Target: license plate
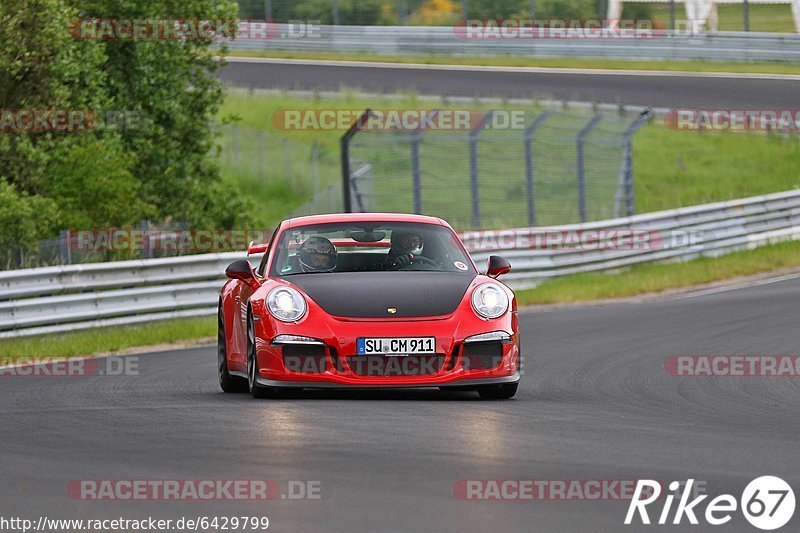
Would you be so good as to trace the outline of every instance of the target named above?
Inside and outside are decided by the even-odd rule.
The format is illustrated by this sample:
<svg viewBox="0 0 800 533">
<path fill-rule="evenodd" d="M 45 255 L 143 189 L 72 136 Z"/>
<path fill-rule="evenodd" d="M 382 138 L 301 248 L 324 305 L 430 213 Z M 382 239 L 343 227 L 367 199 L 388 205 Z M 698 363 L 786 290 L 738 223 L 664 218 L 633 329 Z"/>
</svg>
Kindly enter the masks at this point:
<svg viewBox="0 0 800 533">
<path fill-rule="evenodd" d="M 398 356 L 405 355 L 428 354 L 435 354 L 436 348 L 435 337 L 409 337 L 405 338 L 357 338 L 357 355 L 393 355 Z"/>
</svg>

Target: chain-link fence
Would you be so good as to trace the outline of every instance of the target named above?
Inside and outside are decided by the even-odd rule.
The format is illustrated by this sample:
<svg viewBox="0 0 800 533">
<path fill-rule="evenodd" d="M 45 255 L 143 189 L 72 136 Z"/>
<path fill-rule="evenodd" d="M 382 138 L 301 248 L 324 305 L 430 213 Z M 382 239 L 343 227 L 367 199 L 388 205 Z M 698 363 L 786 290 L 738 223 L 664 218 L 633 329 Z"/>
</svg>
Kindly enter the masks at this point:
<svg viewBox="0 0 800 533">
<path fill-rule="evenodd" d="M 495 112 L 486 113 L 469 131 L 414 131 L 362 130 L 350 140 L 351 180 L 351 206 L 354 211 L 391 212 L 411 212 L 440 216 L 461 229 L 565 224 L 605 219 L 634 214 L 632 136 L 650 118 L 649 112 L 635 117 L 546 111 L 526 115 L 526 120 L 517 127 L 493 127 Z"/>
<path fill-rule="evenodd" d="M 267 198 L 276 194 L 295 197 L 308 197 L 320 192 L 339 177 L 338 151 L 328 150 L 316 143 L 310 145 L 293 141 L 287 138 L 269 134 L 263 131 L 234 124 L 217 126 L 218 142 L 221 149 L 221 158 L 223 178 L 254 198 Z"/>
</svg>

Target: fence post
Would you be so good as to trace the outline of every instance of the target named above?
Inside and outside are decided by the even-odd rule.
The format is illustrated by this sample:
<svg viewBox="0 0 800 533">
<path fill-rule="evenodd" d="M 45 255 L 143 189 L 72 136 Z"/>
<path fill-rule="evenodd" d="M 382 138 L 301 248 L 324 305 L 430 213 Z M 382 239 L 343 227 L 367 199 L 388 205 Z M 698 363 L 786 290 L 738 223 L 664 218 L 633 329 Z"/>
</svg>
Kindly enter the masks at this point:
<svg viewBox="0 0 800 533">
<path fill-rule="evenodd" d="M 258 157 L 259 175 L 259 179 L 263 182 L 266 178 L 266 160 L 265 162 L 266 144 L 265 135 L 263 131 L 259 131 L 257 137 L 259 146 L 258 147 Z"/>
<path fill-rule="evenodd" d="M 587 217 L 586 194 L 585 171 L 585 157 L 584 150 L 586 137 L 596 125 L 603 117 L 600 115 L 595 115 L 579 133 L 576 139 L 577 149 L 577 166 L 579 213 L 581 222 L 587 222 Z"/>
<path fill-rule="evenodd" d="M 749 4 L 749 0 L 743 0 L 743 7 L 744 29 L 745 33 L 750 31 L 750 19 Z"/>
<path fill-rule="evenodd" d="M 239 171 L 239 130 L 238 126 L 234 124 L 231 128 L 232 143 L 232 152 L 233 166 Z"/>
<path fill-rule="evenodd" d="M 320 191 L 319 161 L 319 148 L 318 141 L 314 140 L 312 143 L 311 154 L 312 177 L 313 187 L 313 193 L 315 200 Z"/>
<path fill-rule="evenodd" d="M 635 214 L 635 194 L 633 164 L 634 166 L 632 147 L 632 139 L 639 129 L 652 119 L 652 113 L 649 108 L 640 114 L 633 122 L 624 134 L 625 154 L 625 159 L 623 163 L 625 172 L 624 179 L 626 212 L 627 216 L 631 216 Z"/>
<path fill-rule="evenodd" d="M 424 129 L 424 123 L 420 121 L 420 124 L 414 131 L 411 137 L 411 147 L 412 183 L 413 202 L 415 214 L 422 214 L 422 204 L 420 156 L 419 151 L 420 143 L 422 139 L 422 132 Z M 430 118 L 431 122 L 439 112 L 438 109 L 432 111 Z"/>
<path fill-rule="evenodd" d="M 71 231 L 68 229 L 60 231 L 60 256 L 61 264 L 72 264 L 71 255 Z"/>
<path fill-rule="evenodd" d="M 479 188 L 479 179 L 477 145 L 480 134 L 485 128 L 495 112 L 489 110 L 482 118 L 480 123 L 471 130 L 469 135 L 470 149 L 470 165 L 471 195 L 472 199 L 471 203 L 472 221 L 473 228 L 481 228 L 481 218 Z"/>
<path fill-rule="evenodd" d="M 670 0 L 669 6 L 670 22 L 670 29 L 673 33 L 676 28 L 676 11 L 675 0 Z"/>
<path fill-rule="evenodd" d="M 552 115 L 552 111 L 547 110 L 537 117 L 534 121 L 525 131 L 524 141 L 525 147 L 525 163 L 528 216 L 528 226 L 536 226 L 535 186 L 532 143 L 532 139 L 539 127 Z"/>
<path fill-rule="evenodd" d="M 341 137 L 340 144 L 341 166 L 342 170 L 343 202 L 344 212 L 348 213 L 352 212 L 351 186 L 350 177 L 350 168 L 349 145 L 350 141 L 353 137 L 363 126 L 373 113 L 371 109 L 366 109 L 359 119 L 351 125 L 350 129 Z"/>
<path fill-rule="evenodd" d="M 412 176 L 412 185 L 414 212 L 416 214 L 422 214 L 421 185 L 419 147 L 421 135 L 417 130 L 411 138 L 411 154 Z"/>
<path fill-rule="evenodd" d="M 150 224 L 149 220 L 143 220 L 140 224 L 140 228 L 142 232 L 143 236 L 142 244 L 144 248 L 142 252 L 142 257 L 148 259 L 153 258 L 152 241 L 152 237 L 150 231 Z"/>
<path fill-rule="evenodd" d="M 290 151 L 290 144 L 288 139 L 283 139 L 283 155 L 284 171 L 285 179 L 289 180 L 294 183 L 293 173 L 292 162 Z"/>
</svg>

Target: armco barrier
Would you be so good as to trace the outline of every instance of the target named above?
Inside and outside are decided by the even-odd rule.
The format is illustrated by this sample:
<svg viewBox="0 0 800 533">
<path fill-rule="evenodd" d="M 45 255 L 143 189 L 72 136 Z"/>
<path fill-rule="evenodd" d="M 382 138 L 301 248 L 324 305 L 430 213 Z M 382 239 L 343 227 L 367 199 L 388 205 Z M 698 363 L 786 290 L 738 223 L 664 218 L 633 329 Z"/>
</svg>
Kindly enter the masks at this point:
<svg viewBox="0 0 800 533">
<path fill-rule="evenodd" d="M 536 57 L 573 57 L 650 60 L 771 61 L 800 62 L 800 35 L 787 33 L 723 32 L 691 34 L 684 32 L 663 32 L 650 38 L 589 39 L 466 39 L 452 27 L 376 26 L 320 26 L 311 34 L 305 34 L 292 38 L 298 30 L 282 23 L 274 38 L 260 38 L 244 37 L 226 44 L 230 50 L 241 51 L 276 50 L 383 54 L 390 55 L 415 54 L 502 55 Z"/>
<path fill-rule="evenodd" d="M 800 189 L 750 198 L 645 214 L 605 221 L 562 227 L 510 229 L 463 233 L 462 237 L 469 247 L 474 247 L 473 257 L 482 268 L 490 254 L 499 254 L 509 259 L 514 269 L 502 279 L 513 288 L 531 287 L 548 278 L 576 273 L 621 268 L 643 262 L 685 260 L 702 256 L 713 256 L 785 240 L 800 239 Z M 242 252 L 159 259 L 57 267 L 0 272 L 0 338 L 59 332 L 109 325 L 129 324 L 177 317 L 214 315 L 226 264 L 245 256 Z M 520 245 L 515 236 L 532 232 L 557 234 L 597 235 L 597 239 L 580 246 L 540 248 Z M 638 248 L 610 246 L 614 233 L 635 230 L 654 237 L 653 244 Z"/>
</svg>

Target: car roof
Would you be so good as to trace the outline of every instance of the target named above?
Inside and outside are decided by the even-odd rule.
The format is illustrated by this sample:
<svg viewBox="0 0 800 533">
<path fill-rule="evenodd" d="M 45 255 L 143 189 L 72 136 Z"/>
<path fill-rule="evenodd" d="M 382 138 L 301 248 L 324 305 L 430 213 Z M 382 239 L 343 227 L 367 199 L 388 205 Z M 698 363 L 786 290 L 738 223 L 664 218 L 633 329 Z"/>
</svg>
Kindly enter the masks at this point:
<svg viewBox="0 0 800 533">
<path fill-rule="evenodd" d="M 394 213 L 340 213 L 336 214 L 314 215 L 287 219 L 283 224 L 284 229 L 318 224 L 350 222 L 407 222 L 439 225 L 449 227 L 449 225 L 440 218 L 422 215 Z"/>
</svg>

